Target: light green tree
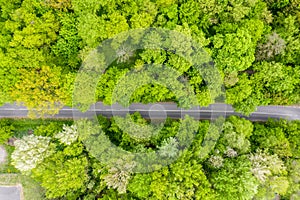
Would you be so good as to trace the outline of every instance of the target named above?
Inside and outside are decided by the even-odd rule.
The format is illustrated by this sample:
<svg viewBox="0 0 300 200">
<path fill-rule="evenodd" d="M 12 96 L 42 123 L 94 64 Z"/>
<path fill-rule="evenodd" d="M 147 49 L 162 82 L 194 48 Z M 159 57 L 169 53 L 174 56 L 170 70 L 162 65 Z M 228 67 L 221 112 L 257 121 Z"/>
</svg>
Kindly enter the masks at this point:
<svg viewBox="0 0 300 200">
<path fill-rule="evenodd" d="M 63 126 L 63 130 L 55 135 L 55 138 L 59 139 L 60 142 L 65 144 L 68 145 L 69 145 L 77 140 L 79 135 L 77 131 L 77 129 L 76 125 L 74 125 L 68 126 L 64 124 Z"/>
<path fill-rule="evenodd" d="M 28 173 L 38 165 L 43 162 L 44 159 L 48 157 L 53 153 L 52 150 L 53 150 L 50 144 L 50 139 L 52 138 L 47 137 L 31 135 L 27 136 L 25 136 L 21 139 L 15 141 L 15 149 L 11 156 L 12 158 L 12 164 L 19 170 L 23 173 Z"/>
</svg>

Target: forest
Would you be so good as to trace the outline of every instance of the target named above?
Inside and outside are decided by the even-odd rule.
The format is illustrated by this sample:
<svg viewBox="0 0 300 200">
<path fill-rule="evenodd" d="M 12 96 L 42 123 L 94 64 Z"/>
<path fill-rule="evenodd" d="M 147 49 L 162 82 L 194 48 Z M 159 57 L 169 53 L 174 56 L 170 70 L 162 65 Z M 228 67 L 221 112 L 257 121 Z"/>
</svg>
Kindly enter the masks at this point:
<svg viewBox="0 0 300 200">
<path fill-rule="evenodd" d="M 300 40 L 299 35 L 300 23 L 299 0 L 234 0 L 230 1 L 212 0 L 115 0 L 111 1 L 93 0 L 12 0 L 6 1 L 0 0 L 0 105 L 9 102 L 18 102 L 35 111 L 35 115 L 54 114 L 64 105 L 72 106 L 72 99 L 76 74 L 91 51 L 99 46 L 104 41 L 126 31 L 151 27 L 177 31 L 191 38 L 202 46 L 202 47 L 212 59 L 220 74 L 226 95 L 226 103 L 233 105 L 236 110 L 244 114 L 249 114 L 255 110 L 256 106 L 265 105 L 290 105 L 299 103 L 300 95 Z M 206 106 L 215 102 L 205 81 L 197 73 L 191 63 L 177 54 L 159 49 L 142 49 L 134 52 L 124 49 L 120 45 L 121 56 L 107 68 L 103 76 L 98 80 L 93 102 L 102 101 L 107 104 L 113 104 L 112 93 L 119 79 L 131 70 L 139 70 L 144 64 L 160 64 L 171 68 L 177 71 L 179 76 L 187 80 L 197 98 L 199 105 Z M 169 101 L 177 102 L 176 95 L 167 88 L 155 83 L 142 85 L 130 96 L 130 102 L 139 102 L 143 103 Z M 153 37 L 147 42 L 153 42 Z"/>
<path fill-rule="evenodd" d="M 88 141 L 91 145 L 87 144 L 79 133 L 82 128 L 90 128 L 87 121 L 80 122 L 51 120 L 46 121 L 26 120 L 0 120 L 1 126 L 0 144 L 4 144 L 10 150 L 10 158 L 5 167 L 0 168 L 1 173 L 22 173 L 38 183 L 35 187 L 40 194 L 39 198 L 25 193 L 25 197 L 29 199 L 80 199 L 84 200 L 103 199 L 211 199 L 229 200 L 238 199 L 251 200 L 274 199 L 278 194 L 283 200 L 299 199 L 300 193 L 300 121 L 270 120 L 265 123 L 257 122 L 253 123 L 243 118 L 233 116 L 226 119 L 222 131 L 209 154 L 202 156 L 203 148 L 202 144 L 208 131 L 210 123 L 209 121 L 193 121 L 191 117 L 185 119 L 185 126 L 191 126 L 187 130 L 177 134 L 183 120 L 167 119 L 163 126 L 159 123 L 150 125 L 154 129 L 159 127 L 160 131 L 156 134 L 152 135 L 148 140 L 132 136 L 131 132 L 136 128 L 128 125 L 127 132 L 122 131 L 118 125 L 117 118 L 108 119 L 98 115 L 99 125 L 104 131 L 96 136 L 102 139 L 98 143 L 96 138 Z M 114 165 L 104 165 L 97 156 L 98 151 L 105 152 L 107 147 L 104 141 L 105 137 L 118 147 L 130 152 L 145 152 L 156 159 L 159 155 L 166 161 L 171 160 L 172 164 L 168 165 L 154 163 L 156 169 L 147 173 L 134 173 L 139 166 L 132 158 L 130 154 L 117 159 Z M 149 122 L 141 117 L 138 112 L 128 117 L 140 125 L 149 125 Z M 193 135 L 193 142 L 186 149 L 180 140 L 189 136 Z M 13 135 L 15 139 L 14 147 L 4 142 Z M 3 181 L 0 175 L 0 183 Z M 218 134 L 218 130 L 213 133 Z"/>
<path fill-rule="evenodd" d="M 28 108 L 30 119 L 0 119 L 0 145 L 6 148 L 8 155 L 5 165 L 0 165 L 0 185 L 10 182 L 21 183 L 26 200 L 39 200 L 43 199 L 64 200 L 126 199 L 131 200 L 174 200 L 178 199 L 189 200 L 269 200 L 277 198 L 285 200 L 300 200 L 300 121 L 294 121 L 270 119 L 266 122 L 252 122 L 242 117 L 232 116 L 225 119 L 220 118 L 213 123 L 206 120 L 197 121 L 188 116 L 178 120 L 167 118 L 164 122 L 158 121 L 152 124 L 137 113 L 122 118 L 115 116 L 109 119 L 99 115 L 96 125 L 86 119 L 74 120 L 42 119 L 47 116 L 57 114 L 63 106 L 76 106 L 83 111 L 99 100 L 108 105 L 116 103 L 124 105 L 136 103 L 176 102 L 180 108 L 195 105 L 205 106 L 220 102 L 232 105 L 235 110 L 246 116 L 255 111 L 257 106 L 269 105 L 300 106 L 300 0 L 98 0 L 0 0 L 0 105 L 15 102 Z M 204 70 L 202 76 L 194 62 L 199 55 L 207 55 L 204 66 L 212 66 L 219 72 Z M 168 30 L 178 33 L 167 37 L 157 32 L 140 31 L 151 27 L 155 30 Z M 133 49 L 123 44 L 128 40 L 137 46 L 142 44 L 150 48 Z M 117 54 L 105 69 L 97 68 L 111 58 L 112 53 Z M 130 32 L 135 34 L 129 39 L 123 34 Z M 184 88 L 178 83 L 187 83 L 188 87 Z M 112 49 L 104 48 L 109 41 Z M 95 72 L 103 72 L 101 79 Z M 83 73 L 79 72 L 84 66 L 87 70 Z M 153 77 L 158 77 L 158 81 L 151 81 Z M 97 54 L 102 50 L 108 50 L 102 54 Z"/>
</svg>

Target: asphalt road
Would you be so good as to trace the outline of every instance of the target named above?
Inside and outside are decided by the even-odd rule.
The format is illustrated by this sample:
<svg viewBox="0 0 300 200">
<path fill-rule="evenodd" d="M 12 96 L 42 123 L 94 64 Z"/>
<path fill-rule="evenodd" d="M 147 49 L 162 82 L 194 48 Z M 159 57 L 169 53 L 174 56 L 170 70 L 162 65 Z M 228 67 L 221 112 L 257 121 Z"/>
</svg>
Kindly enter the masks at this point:
<svg viewBox="0 0 300 200">
<path fill-rule="evenodd" d="M 196 107 L 186 110 L 177 107 L 175 103 L 144 104 L 139 103 L 130 105 L 129 108 L 125 108 L 117 104 L 110 106 L 104 105 L 100 102 L 99 102 L 89 108 L 91 109 L 88 112 L 82 113 L 76 109 L 65 107 L 60 110 L 59 114 L 52 116 L 47 116 L 50 118 L 78 118 L 96 113 L 98 115 L 102 115 L 107 117 L 111 117 L 116 115 L 120 116 L 124 116 L 129 113 L 139 112 L 144 118 L 151 119 L 163 119 L 167 117 L 176 119 L 181 118 L 186 114 L 192 116 L 196 119 L 214 119 L 220 116 L 229 117 L 227 116 L 235 115 L 243 117 L 252 121 L 265 121 L 269 118 L 279 119 L 281 118 L 291 120 L 300 120 L 300 107 L 280 106 L 261 106 L 257 108 L 257 110 L 247 117 L 240 114 L 241 113 L 234 112 L 232 106 L 225 104 L 213 104 L 208 107 Z M 6 104 L 0 108 L 0 118 L 26 118 L 28 113 L 28 109 L 23 106 L 18 106 L 14 104 Z"/>
</svg>

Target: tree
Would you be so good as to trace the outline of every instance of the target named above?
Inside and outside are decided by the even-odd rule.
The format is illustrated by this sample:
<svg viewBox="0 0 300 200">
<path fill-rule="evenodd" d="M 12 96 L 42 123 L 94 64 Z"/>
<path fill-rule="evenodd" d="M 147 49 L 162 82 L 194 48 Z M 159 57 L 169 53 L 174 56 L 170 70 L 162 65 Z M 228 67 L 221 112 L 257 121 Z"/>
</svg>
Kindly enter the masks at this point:
<svg viewBox="0 0 300 200">
<path fill-rule="evenodd" d="M 11 30 L 15 33 L 9 45 L 11 47 L 16 47 L 21 46 L 25 48 L 43 48 L 44 46 L 48 46 L 52 43 L 58 38 L 56 33 L 59 29 L 59 24 L 55 17 L 55 15 L 51 12 L 47 12 L 43 13 L 41 17 L 31 14 L 32 10 L 30 11 L 26 10 L 26 9 L 22 7 L 16 10 L 12 15 L 12 18 L 15 22 L 18 28 L 21 28 L 21 30 Z M 25 26 L 21 25 L 25 24 Z"/>
<path fill-rule="evenodd" d="M 66 11 L 71 10 L 72 6 L 71 1 L 69 0 L 49 0 L 45 1 L 46 6 L 48 6 L 54 9 L 63 10 L 61 11 Z"/>
<path fill-rule="evenodd" d="M 67 147 L 62 151 L 58 151 L 53 154 L 42 162 L 39 166 L 32 171 L 32 177 L 36 180 L 40 182 L 42 187 L 46 190 L 46 198 L 56 198 L 66 196 L 72 198 L 77 198 L 80 193 L 86 191 L 86 184 L 88 180 L 87 169 L 88 165 L 88 161 L 86 157 L 82 154 L 83 148 L 83 144 L 73 144 Z"/>
<path fill-rule="evenodd" d="M 5 103 L 11 102 L 14 100 L 13 99 L 10 95 L 10 91 L 11 89 L 17 81 L 18 71 L 12 64 L 14 60 L 1 50 L 0 51 L 0 105 L 1 105 Z"/>
<path fill-rule="evenodd" d="M 81 61 L 79 57 L 79 50 L 81 47 L 81 39 L 78 35 L 78 32 L 77 27 L 78 21 L 77 17 L 72 14 L 66 13 L 62 13 L 59 18 L 60 20 L 61 26 L 59 32 L 58 38 L 55 44 L 51 46 L 51 49 L 55 56 L 54 60 L 57 64 L 58 65 L 67 67 L 71 69 L 71 70 L 80 68 L 79 67 L 80 61 Z"/>
<path fill-rule="evenodd" d="M 300 31 L 299 26 L 299 21 L 297 15 L 286 14 L 286 15 L 279 13 L 275 20 L 276 25 L 275 30 L 285 41 L 286 45 L 285 51 L 279 56 L 278 55 L 277 61 L 285 64 L 296 65 L 300 65 L 299 52 L 300 41 L 299 32 Z"/>
<path fill-rule="evenodd" d="M 255 126 L 253 134 L 251 137 L 251 142 L 255 143 L 257 145 L 253 148 L 267 149 L 270 153 L 276 154 L 281 158 L 287 158 L 292 156 L 292 153 L 289 142 L 285 135 L 284 131 L 279 127 L 274 127 L 266 125 L 259 124 L 255 124 Z"/>
<path fill-rule="evenodd" d="M 52 154 L 52 147 L 54 147 L 50 145 L 50 138 L 48 137 L 37 136 L 33 135 L 28 135 L 30 136 L 25 136 L 21 139 L 15 141 L 15 148 L 16 148 L 11 157 L 12 157 L 12 164 L 19 170 L 23 173 L 28 173 L 38 165 L 43 162 L 44 159 L 48 157 Z"/>
<path fill-rule="evenodd" d="M 251 164 L 249 160 L 245 156 L 241 156 L 233 159 L 229 158 L 225 159 L 223 166 L 219 169 L 211 172 L 210 176 L 210 180 L 214 189 L 216 190 L 217 195 L 217 199 L 224 199 L 228 200 L 235 199 L 244 199 L 244 200 L 253 198 L 257 191 L 258 186 L 258 182 L 252 174 L 251 171 Z"/>
<path fill-rule="evenodd" d="M 117 189 L 117 190 L 120 194 L 125 193 L 126 193 L 126 188 L 129 182 L 130 177 L 131 179 L 131 174 L 135 165 L 135 163 L 133 162 L 126 162 L 126 160 L 124 160 L 118 159 L 115 164 L 115 166 L 113 166 L 108 170 L 108 174 L 105 175 L 104 178 L 103 178 L 108 187 L 108 188 L 112 188 Z"/>
<path fill-rule="evenodd" d="M 289 141 L 292 152 L 292 154 L 294 158 L 300 158 L 300 122 L 298 121 L 291 121 L 291 122 L 286 124 L 285 131 L 286 134 Z M 281 122 L 280 126 L 283 127 L 284 127 Z"/>
<path fill-rule="evenodd" d="M 10 137 L 12 137 L 14 133 L 13 131 L 15 130 L 14 126 L 12 125 L 10 121 L 5 119 L 1 119 L 0 122 L 0 145 L 6 143 Z"/>
<path fill-rule="evenodd" d="M 223 126 L 224 130 L 218 142 L 216 147 L 221 153 L 225 153 L 230 149 L 236 150 L 238 154 L 244 154 L 250 151 L 250 148 L 251 144 L 249 140 L 251 135 L 252 135 L 253 127 L 252 123 L 249 121 L 235 116 L 231 116 L 224 124 Z"/>
<path fill-rule="evenodd" d="M 246 20 L 241 22 L 239 28 L 237 25 L 225 24 L 220 26 L 217 30 L 217 34 L 213 38 L 214 52 L 213 56 L 215 60 L 217 67 L 227 73 L 237 72 L 245 70 L 250 67 L 255 60 L 255 55 L 256 42 L 261 36 L 263 32 L 263 23 L 258 20 Z"/>
<path fill-rule="evenodd" d="M 300 190 L 300 163 L 298 159 L 289 159 L 287 163 L 288 170 L 287 168 L 288 173 L 289 187 L 285 196 L 288 199 L 293 199 L 297 200 L 299 198 Z"/>
<path fill-rule="evenodd" d="M 255 95 L 258 93 L 262 93 L 261 104 L 266 104 L 270 103 L 275 104 L 287 104 L 296 103 L 300 98 L 294 93 L 297 92 L 297 86 L 299 81 L 299 77 L 298 68 L 294 68 L 290 66 L 286 66 L 280 63 L 270 62 L 262 62 L 252 66 L 256 72 L 252 77 L 252 79 L 255 84 L 256 89 L 253 95 Z"/>
<path fill-rule="evenodd" d="M 284 165 L 283 161 L 279 159 L 279 158 L 276 154 L 272 155 L 268 153 L 261 150 L 257 150 L 256 154 L 251 154 L 249 158 L 251 162 L 252 166 L 252 170 L 251 170 L 254 175 L 260 182 L 264 183 L 268 177 L 268 176 L 273 175 L 284 174 L 286 170 L 286 168 Z"/>
<path fill-rule="evenodd" d="M 226 89 L 226 102 L 230 104 L 232 104 L 236 111 L 239 111 L 243 113 L 248 115 L 256 109 L 256 106 L 260 105 L 259 104 L 259 100 L 251 98 L 251 94 L 253 93 L 253 83 L 245 73 L 243 73 L 243 74 L 237 77 L 239 81 L 232 86 Z M 225 82 L 225 87 L 228 83 Z M 225 81 L 228 77 L 225 77 Z"/>
<path fill-rule="evenodd" d="M 55 135 L 55 138 L 59 139 L 60 142 L 64 144 L 69 145 L 76 141 L 78 138 L 79 134 L 78 134 L 76 125 L 66 126 L 64 123 L 63 127 L 63 131 L 60 132 Z"/>
<path fill-rule="evenodd" d="M 59 109 L 63 107 L 66 96 L 65 92 L 61 86 L 62 74 L 61 69 L 57 67 L 51 68 L 48 66 L 43 66 L 33 70 L 20 69 L 20 78 L 11 94 L 15 98 L 18 103 L 23 104 L 28 107 L 30 111 L 29 115 L 33 116 L 37 115 L 54 114 L 58 113 Z"/>
<path fill-rule="evenodd" d="M 214 193 L 211 189 L 211 186 L 204 174 L 201 164 L 197 163 L 197 161 L 192 159 L 188 156 L 189 152 L 184 152 L 187 153 L 179 159 L 168 167 L 165 167 L 158 171 L 154 171 L 153 173 L 149 174 L 137 174 L 133 177 L 128 186 L 128 190 L 139 198 L 146 199 L 215 199 Z"/>
<path fill-rule="evenodd" d="M 126 69 L 119 69 L 115 66 L 110 68 L 109 68 L 103 76 L 101 76 L 101 78 L 98 83 L 96 92 L 97 98 L 97 99 L 101 100 L 106 104 L 110 105 L 113 103 L 112 100 L 112 94 L 117 83 L 120 78 L 125 75 L 128 70 Z"/>
<path fill-rule="evenodd" d="M 168 139 L 163 141 L 161 146 L 159 148 L 159 154 L 164 157 L 169 158 L 176 157 L 178 153 L 178 140 L 177 142 L 176 138 L 171 137 L 169 138 Z"/>
<path fill-rule="evenodd" d="M 143 119 L 142 117 L 139 118 L 143 120 L 139 120 L 140 123 L 132 122 L 131 116 L 128 113 L 125 118 L 116 116 L 114 117 L 114 121 L 118 127 L 122 129 L 123 134 L 129 134 L 127 135 L 135 141 L 139 142 L 143 142 L 148 141 L 155 135 L 158 134 L 159 128 L 161 128 L 161 126 L 155 126 L 147 124 Z"/>
<path fill-rule="evenodd" d="M 212 155 L 208 160 L 209 164 L 213 167 L 216 168 L 221 168 L 223 165 L 224 160 L 222 156 L 218 155 Z"/>
<path fill-rule="evenodd" d="M 60 122 L 58 122 L 54 121 L 56 122 L 51 122 L 48 124 L 43 125 L 45 124 L 43 124 L 38 126 L 34 131 L 34 135 L 39 136 L 49 137 L 53 137 L 56 134 L 62 130 L 62 124 L 64 123 Z"/>
<path fill-rule="evenodd" d="M 299 121 L 295 120 L 292 121 L 282 120 L 277 121 L 273 120 L 272 121 L 270 120 L 267 125 L 273 128 L 278 128 L 282 129 L 285 135 L 289 142 L 291 151 L 292 151 L 292 157 L 295 158 L 299 158 L 300 156 L 299 146 L 300 144 L 299 131 L 300 125 Z"/>
<path fill-rule="evenodd" d="M 97 47 L 99 44 L 101 40 L 100 39 L 101 34 L 103 34 L 103 31 L 99 31 L 101 30 L 101 26 L 103 22 L 101 20 L 96 14 L 89 13 L 85 13 L 81 15 L 79 15 L 78 20 L 78 24 L 77 28 L 78 30 L 78 34 L 86 46 L 93 48 Z"/>
<path fill-rule="evenodd" d="M 276 32 L 273 32 L 273 33 L 267 36 L 266 42 L 258 45 L 257 47 L 256 56 L 255 56 L 257 60 L 268 60 L 272 59 L 277 55 L 282 53 L 286 47 L 285 42 Z"/>
<path fill-rule="evenodd" d="M 257 179 L 260 183 L 259 187 L 258 192 L 255 196 L 255 199 L 269 199 L 274 198 L 274 193 L 280 195 L 284 195 L 289 187 L 289 183 L 287 177 L 287 173 L 285 165 L 283 161 L 275 154 L 271 155 L 265 151 L 257 150 L 255 153 L 250 155 L 249 158 L 251 162 L 252 166 L 252 172 Z"/>
<path fill-rule="evenodd" d="M 21 2 L 20 0 L 18 1 L 7 1 L 1 0 L 0 2 L 1 12 L 2 10 L 1 17 L 3 19 L 8 19 L 10 14 L 16 9 L 20 6 Z"/>
</svg>

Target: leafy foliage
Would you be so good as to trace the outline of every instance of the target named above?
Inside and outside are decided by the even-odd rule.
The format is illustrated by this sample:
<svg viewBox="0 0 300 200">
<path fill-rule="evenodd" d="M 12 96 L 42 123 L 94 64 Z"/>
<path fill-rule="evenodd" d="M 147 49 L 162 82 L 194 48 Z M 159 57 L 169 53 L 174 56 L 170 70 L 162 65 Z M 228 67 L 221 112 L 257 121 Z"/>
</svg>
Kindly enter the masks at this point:
<svg viewBox="0 0 300 200">
<path fill-rule="evenodd" d="M 72 69 L 77 69 L 79 65 L 80 61 L 79 55 L 79 50 L 81 47 L 81 38 L 78 36 L 77 25 L 78 22 L 76 17 L 74 17 L 74 14 L 70 13 L 64 13 L 60 14 L 60 22 L 62 25 L 59 31 L 59 35 L 56 44 L 51 47 L 53 52 L 55 55 L 55 59 L 58 59 L 58 62 L 56 61 L 58 65 L 64 66 L 68 67 Z M 58 2 L 57 4 L 64 7 L 64 2 L 63 0 L 62 2 Z M 70 1 L 65 1 L 65 3 L 71 4 L 70 3 Z"/>
<path fill-rule="evenodd" d="M 134 162 L 128 163 L 125 162 L 120 159 L 116 162 L 116 165 L 110 168 L 107 175 L 105 175 L 104 180 L 108 187 L 108 188 L 112 188 L 117 189 L 118 192 L 121 193 L 126 193 L 126 188 L 130 178 L 131 178 L 130 174 L 131 174 L 134 167 L 135 167 L 135 163 Z"/>
<path fill-rule="evenodd" d="M 169 138 L 163 141 L 161 146 L 159 148 L 159 154 L 160 154 L 164 157 L 171 157 L 171 158 L 176 156 L 178 152 L 178 143 L 176 139 L 177 138 L 170 137 L 172 138 Z"/>
<path fill-rule="evenodd" d="M 288 173 L 289 187 L 287 192 L 285 196 L 287 198 L 296 199 L 299 197 L 300 189 L 300 165 L 299 160 L 295 159 L 290 159 L 287 165 L 288 167 Z"/>
<path fill-rule="evenodd" d="M 55 138 L 59 139 L 61 143 L 63 143 L 67 145 L 69 145 L 74 142 L 78 139 L 78 134 L 76 125 L 66 126 L 65 124 L 63 127 L 63 131 L 59 132 L 56 136 L 55 134 Z"/>
<path fill-rule="evenodd" d="M 251 146 L 249 139 L 252 134 L 253 129 L 253 125 L 248 121 L 244 119 L 238 118 L 234 116 L 231 116 L 228 121 L 224 123 L 224 133 L 221 137 L 219 141 L 219 144 L 217 144 L 217 148 L 220 152 L 228 154 L 228 149 L 236 150 L 238 154 L 242 154 L 248 152 L 250 149 L 250 144 Z"/>
<path fill-rule="evenodd" d="M 214 189 L 216 190 L 218 199 L 252 199 L 256 193 L 258 186 L 258 182 L 252 174 L 250 170 L 251 170 L 251 165 L 249 161 L 245 156 L 243 156 L 233 159 L 225 159 L 223 167 L 220 170 L 212 172 L 211 177 L 211 181 Z"/>
<path fill-rule="evenodd" d="M 3 119 L 1 119 L 0 122 L 0 144 L 3 144 L 8 141 L 9 138 L 13 136 L 14 132 L 12 131 L 14 131 L 14 127 L 9 120 Z"/>
<path fill-rule="evenodd" d="M 75 104 L 79 110 L 86 110 L 97 101 L 102 101 L 106 104 L 139 102 L 144 103 L 153 103 L 161 101 L 174 101 L 184 108 L 192 105 L 209 106 L 221 92 L 211 88 L 224 84 L 226 91 L 226 102 L 244 114 L 251 114 L 257 106 L 273 104 L 280 105 L 298 104 L 300 100 L 300 23 L 299 0 L 234 0 L 228 1 L 210 0 L 115 0 L 111 1 L 85 0 L 0 0 L 0 104 L 16 102 L 29 107 L 31 116 L 49 116 L 57 113 L 62 106 Z M 76 124 L 57 122 L 40 125 L 17 125 L 5 120 L 0 121 L 0 143 L 5 143 L 9 137 L 27 134 L 29 126 L 34 135 L 26 136 L 16 141 L 13 162 L 21 172 L 30 174 L 45 188 L 47 199 L 237 199 L 273 199 L 275 192 L 285 199 L 297 199 L 299 195 L 299 165 L 298 160 L 300 155 L 299 122 L 271 121 L 264 123 L 252 123 L 239 117 L 230 117 L 225 121 L 221 136 L 219 127 L 203 122 L 193 121 L 191 117 L 181 121 L 167 119 L 164 126 L 157 124 L 152 126 L 148 121 L 135 114 L 127 117 L 137 124 L 116 118 L 107 121 L 99 117 L 100 126 L 95 126 L 84 120 Z M 150 27 L 163 28 L 179 32 L 199 43 L 202 48 L 213 60 L 220 73 L 221 80 L 213 79 L 213 84 L 209 86 L 190 61 L 179 54 L 191 56 L 191 45 L 182 37 L 164 38 L 157 33 L 138 35 L 127 39 L 136 43 L 140 40 L 146 48 L 133 51 L 130 47 L 117 43 L 113 44 L 117 59 L 104 70 L 107 59 L 103 56 L 97 56 L 97 46 L 106 40 L 128 30 Z M 147 174 L 134 174 L 134 167 L 139 168 L 139 163 L 132 163 L 130 155 L 125 162 L 114 166 L 121 157 L 120 151 L 150 153 L 155 159 L 158 154 L 166 161 L 174 159 L 171 165 L 163 167 L 149 163 L 151 169 L 162 168 Z M 176 47 L 168 50 L 154 48 L 163 43 Z M 133 84 L 139 85 L 131 95 L 127 93 Z M 112 155 L 118 158 L 107 165 L 99 161 L 109 161 Z M 81 65 L 87 66 L 88 71 L 77 73 Z M 186 101 L 193 92 L 196 98 Z M 154 76 L 161 81 L 151 82 Z M 74 87 L 80 92 L 73 95 Z M 159 64 L 168 70 L 158 69 Z M 104 73 L 98 81 L 98 73 Z M 113 91 L 118 98 L 114 100 Z M 106 52 L 109 56 L 115 52 Z M 130 76 L 131 72 L 139 74 Z M 130 102 L 124 101 L 127 96 Z M 138 131 L 142 126 L 144 131 Z"/>
<path fill-rule="evenodd" d="M 251 31 L 251 28 L 256 25 L 257 30 L 257 34 L 261 34 L 263 29 L 263 24 L 259 21 L 248 21 L 240 28 L 236 29 L 236 32 L 232 33 L 228 33 L 224 35 L 220 34 L 215 34 L 213 42 L 216 56 L 215 60 L 218 67 L 226 72 L 234 72 L 241 71 L 245 70 L 251 66 L 255 59 L 254 54 L 256 46 L 256 42 L 258 38 L 255 38 L 255 35 L 251 35 L 251 32 L 249 34 L 249 30 Z M 250 25 L 250 29 L 248 28 Z"/>
<path fill-rule="evenodd" d="M 29 135 L 31 136 L 24 136 L 22 139 L 15 141 L 15 146 L 16 148 L 12 155 L 12 162 L 15 167 L 19 170 L 24 173 L 26 173 L 33 169 L 39 164 L 46 158 L 51 155 L 51 146 L 49 145 L 50 139 L 50 138 L 39 136 Z"/>
<path fill-rule="evenodd" d="M 285 48 L 285 41 L 275 32 L 270 35 L 268 35 L 266 43 L 259 45 L 258 44 L 258 49 L 256 53 L 256 59 L 259 60 L 269 60 L 273 58 L 274 58 L 274 56 L 279 54 L 283 52 Z"/>
<path fill-rule="evenodd" d="M 262 125 L 258 124 L 255 125 L 255 130 L 252 137 L 253 138 L 253 142 L 255 142 L 259 148 L 263 149 L 267 149 L 271 152 L 277 154 L 280 158 L 287 157 L 293 156 L 291 151 L 289 142 L 285 135 L 283 131 L 280 127 L 277 127 L 267 126 L 268 128 Z"/>
<path fill-rule="evenodd" d="M 141 198 L 156 199 L 204 199 L 202 198 L 212 199 L 214 198 L 214 194 L 210 187 L 211 187 L 202 170 L 202 166 L 194 160 L 186 161 L 184 160 L 189 158 L 184 156 L 182 158 L 176 161 L 176 163 L 170 165 L 170 167 L 165 167 L 160 171 L 156 171 L 151 174 L 139 174 L 135 175 L 129 185 L 129 190 Z"/>
<path fill-rule="evenodd" d="M 21 69 L 20 72 L 21 73 L 20 78 L 16 85 L 16 90 L 12 91 L 12 95 L 16 98 L 17 102 L 22 103 L 30 109 L 32 115 L 39 115 L 52 114 L 56 114 L 63 105 L 61 104 L 66 96 L 61 85 L 61 80 L 62 76 L 60 68 L 52 68 L 52 69 L 48 66 L 41 66 L 43 67 L 32 70 Z"/>
<path fill-rule="evenodd" d="M 48 158 L 35 169 L 32 172 L 35 179 L 41 182 L 41 186 L 46 189 L 46 194 L 47 198 L 55 198 L 64 196 L 76 197 L 76 191 L 85 190 L 85 183 L 87 182 L 88 178 L 86 171 L 88 164 L 87 158 L 82 155 L 83 146 L 79 144 L 74 144 L 68 148 L 66 148 L 62 151 L 57 152 Z"/>
<path fill-rule="evenodd" d="M 263 152 L 260 150 L 259 149 L 256 153 L 251 155 L 250 158 L 249 158 L 252 164 L 252 172 L 255 176 L 260 182 L 265 182 L 267 177 L 273 174 L 280 174 L 284 172 L 286 168 L 284 165 L 283 161 L 279 159 L 277 155 L 270 155 L 267 153 Z"/>
<path fill-rule="evenodd" d="M 48 0 L 41 2 L 34 0 L 19 1 L 14 0 L 9 2 L 1 1 L 0 40 L 0 104 L 17 101 L 26 105 L 33 110 L 38 110 L 37 115 L 55 114 L 62 105 L 72 105 L 72 96 L 75 73 L 85 61 L 89 52 L 103 41 L 127 30 L 152 27 L 174 30 L 184 34 L 198 42 L 213 59 L 219 70 L 226 88 L 227 102 L 239 111 L 245 114 L 249 114 L 255 110 L 256 106 L 272 104 L 294 104 L 299 102 L 299 49 L 300 45 L 299 32 L 299 6 L 296 0 L 290 1 L 276 1 L 248 0 L 242 2 L 238 0 L 230 1 L 176 1 L 170 0 L 136 1 L 126 0 L 125 2 L 117 0 L 108 2 L 91 0 Z M 95 99 L 83 99 L 89 96 L 93 96 L 91 85 L 81 88 L 83 93 L 73 98 L 82 97 L 80 109 L 85 109 L 98 100 L 102 101 L 107 104 L 112 104 L 112 94 L 119 79 L 129 70 L 138 71 L 143 69 L 145 64 L 159 64 L 170 67 L 179 73 L 180 79 L 188 82 L 196 95 L 199 105 L 206 106 L 214 102 L 214 98 L 218 95 L 211 91 L 203 79 L 186 59 L 176 54 L 180 52 L 189 55 L 190 53 L 182 38 L 177 38 L 170 44 L 177 48 L 176 52 L 147 48 L 136 51 L 132 51 L 130 47 L 119 44 L 116 45 L 117 60 L 110 65 L 100 80 L 88 73 L 78 75 L 82 81 L 94 81 L 98 83 Z M 131 96 L 130 102 L 140 102 L 147 103 L 161 101 L 175 101 L 182 105 L 187 105 L 168 87 L 163 87 L 159 84 L 141 84 Z M 140 38 L 146 47 L 152 47 L 159 43 L 166 42 L 156 34 L 146 35 L 142 37 L 130 38 L 136 43 Z M 127 80 L 126 85 L 150 78 L 145 75 L 143 78 Z M 51 77 L 52 73 L 60 81 L 59 85 L 55 79 L 39 74 L 43 71 Z M 45 113 L 41 111 L 50 106 L 54 112 Z M 41 77 L 52 82 L 52 84 L 45 84 Z M 128 87 L 120 89 L 122 96 Z M 171 85 L 176 85 L 175 81 L 167 80 Z M 104 60 L 98 61 L 100 66 L 104 64 Z M 51 95 L 46 93 L 42 90 L 50 91 Z"/>
<path fill-rule="evenodd" d="M 14 165 L 23 172 L 33 177 L 45 190 L 47 198 L 92 199 L 97 198 L 112 199 L 199 199 L 273 199 L 275 193 L 284 198 L 297 197 L 299 189 L 298 162 L 298 140 L 294 140 L 298 133 L 299 125 L 298 121 L 271 120 L 266 123 L 257 122 L 253 123 L 243 118 L 232 116 L 226 119 L 220 138 L 216 137 L 218 127 L 210 127 L 209 121 L 198 122 L 189 117 L 182 121 L 167 119 L 164 127 L 158 133 L 147 140 L 136 140 L 129 137 L 127 132 L 118 126 L 115 120 L 98 116 L 99 124 L 94 127 L 91 121 L 83 120 L 76 121 L 76 125 L 71 122 L 51 121 L 53 122 L 34 126 L 33 133 L 38 135 L 25 136 L 15 142 L 16 148 L 12 155 Z M 143 165 L 137 160 L 133 160 L 131 153 L 148 153 L 156 158 L 155 150 L 164 159 L 160 162 L 149 163 L 148 158 L 139 160 L 148 163 L 153 171 L 146 173 L 134 173 Z M 138 125 L 150 124 L 136 113 L 130 116 L 131 120 Z M 169 160 L 173 160 L 170 165 L 160 166 Z M 208 151 L 208 155 L 202 157 L 204 151 Z M 282 148 L 286 143 L 291 148 Z M 117 148 L 112 148 L 111 141 Z M 119 154 L 124 150 L 127 154 Z M 207 136 L 209 130 L 213 132 Z M 240 141 L 243 145 L 235 143 Z M 10 122 L 16 127 L 16 123 Z M 178 134 L 179 129 L 183 132 Z M 188 145 L 190 139 L 192 144 Z M 206 148 L 207 144 L 211 148 Z M 33 160 L 31 155 L 35 155 Z"/>
<path fill-rule="evenodd" d="M 63 122 L 50 122 L 49 124 L 41 125 L 38 126 L 34 131 L 34 135 L 38 136 L 51 137 L 52 137 L 57 133 L 61 131 Z"/>
</svg>

